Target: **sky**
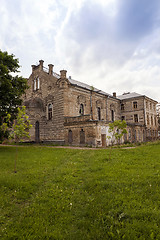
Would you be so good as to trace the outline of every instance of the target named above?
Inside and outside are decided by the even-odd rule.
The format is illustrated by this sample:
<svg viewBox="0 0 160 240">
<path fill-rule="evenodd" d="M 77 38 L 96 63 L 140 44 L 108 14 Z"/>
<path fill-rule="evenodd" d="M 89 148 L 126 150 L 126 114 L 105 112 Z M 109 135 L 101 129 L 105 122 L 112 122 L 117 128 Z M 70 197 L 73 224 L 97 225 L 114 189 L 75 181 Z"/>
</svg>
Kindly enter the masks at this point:
<svg viewBox="0 0 160 240">
<path fill-rule="evenodd" d="M 67 76 L 90 85 L 111 94 L 115 91 L 119 96 L 125 92 L 136 92 L 147 96 L 160 102 L 160 0 L 56 0 L 0 0 L 0 49 L 14 55 L 19 59 L 20 66 L 20 75 L 28 78 L 31 73 L 31 65 L 38 64 L 40 59 L 44 60 L 44 66 L 47 67 L 50 63 L 54 64 L 54 71 L 58 73 L 63 69 L 67 70 Z"/>
</svg>

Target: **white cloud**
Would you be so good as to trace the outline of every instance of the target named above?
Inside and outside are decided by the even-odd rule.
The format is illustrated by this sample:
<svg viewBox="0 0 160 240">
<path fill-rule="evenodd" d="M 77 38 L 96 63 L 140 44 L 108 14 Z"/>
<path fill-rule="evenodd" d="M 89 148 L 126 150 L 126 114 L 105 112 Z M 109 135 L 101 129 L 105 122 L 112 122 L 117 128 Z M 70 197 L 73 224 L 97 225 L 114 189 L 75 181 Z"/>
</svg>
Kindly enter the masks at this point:
<svg viewBox="0 0 160 240">
<path fill-rule="evenodd" d="M 158 13 L 159 1 L 146 5 L 145 1 L 131 0 L 123 0 L 120 2 L 116 0 L 45 0 L 47 1 L 37 0 L 33 1 L 29 0 L 13 0 L 0 0 L 0 19 L 1 23 L 0 28 L 0 39 L 1 49 L 10 53 L 14 53 L 20 60 L 22 67 L 22 73 L 25 77 L 29 76 L 31 69 L 30 65 L 34 64 L 41 59 L 45 60 L 45 66 L 49 63 L 53 63 L 57 72 L 65 68 L 72 77 L 104 90 L 109 93 L 116 91 L 119 95 L 125 91 L 136 91 L 149 96 L 160 101 L 159 91 L 160 89 L 159 79 L 160 73 L 160 31 Z M 138 6 L 138 11 L 136 14 L 132 10 Z M 142 24 L 145 19 L 145 25 Z"/>
</svg>

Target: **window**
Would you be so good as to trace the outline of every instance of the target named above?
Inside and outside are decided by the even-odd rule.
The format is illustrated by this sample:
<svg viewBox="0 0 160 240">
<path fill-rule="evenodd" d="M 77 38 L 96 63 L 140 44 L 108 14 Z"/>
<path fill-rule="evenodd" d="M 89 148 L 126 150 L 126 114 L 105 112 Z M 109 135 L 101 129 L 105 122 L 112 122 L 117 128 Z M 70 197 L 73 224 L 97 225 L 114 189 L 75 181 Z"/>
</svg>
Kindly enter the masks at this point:
<svg viewBox="0 0 160 240">
<path fill-rule="evenodd" d="M 155 119 L 155 127 L 157 124 L 156 119 L 156 115 L 154 119 Z"/>
<path fill-rule="evenodd" d="M 84 115 L 84 105 L 82 104 L 80 104 L 80 108 L 79 113 L 80 115 Z"/>
<path fill-rule="evenodd" d="M 68 143 L 71 144 L 72 144 L 73 140 L 72 130 L 69 130 L 68 135 Z"/>
<path fill-rule="evenodd" d="M 128 137 L 131 142 L 131 130 L 129 128 Z"/>
<path fill-rule="evenodd" d="M 137 131 L 135 129 L 135 142 L 137 139 Z"/>
<path fill-rule="evenodd" d="M 52 104 L 49 104 L 48 107 L 48 120 L 51 120 L 52 118 L 52 113 L 53 109 Z"/>
<path fill-rule="evenodd" d="M 97 108 L 98 120 L 101 120 L 101 111 L 100 107 Z"/>
<path fill-rule="evenodd" d="M 137 102 L 133 102 L 133 108 L 136 109 L 137 109 Z"/>
<path fill-rule="evenodd" d="M 138 130 L 138 137 L 139 141 L 141 141 L 141 137 L 140 130 Z"/>
<path fill-rule="evenodd" d="M 147 115 L 147 125 L 151 124 L 149 122 L 149 115 Z"/>
<path fill-rule="evenodd" d="M 80 144 L 85 144 L 85 133 L 83 129 L 81 129 L 80 134 Z"/>
<path fill-rule="evenodd" d="M 148 110 L 148 102 L 146 100 L 146 107 Z"/>
<path fill-rule="evenodd" d="M 151 125 L 153 125 L 153 117 L 151 115 Z"/>
<path fill-rule="evenodd" d="M 40 88 L 40 82 L 39 77 L 36 77 L 34 80 L 33 86 L 34 85 L 33 87 L 34 91 L 41 89 Z"/>
<path fill-rule="evenodd" d="M 34 90 L 36 90 L 36 79 L 34 79 Z"/>
<path fill-rule="evenodd" d="M 125 116 L 121 116 L 121 119 L 122 121 L 125 120 Z"/>
<path fill-rule="evenodd" d="M 152 103 L 150 103 L 150 111 L 152 108 Z"/>
<path fill-rule="evenodd" d="M 121 110 L 124 110 L 124 104 L 121 104 Z"/>
<path fill-rule="evenodd" d="M 135 114 L 134 117 L 134 122 L 137 123 L 138 121 L 138 114 Z"/>
<path fill-rule="evenodd" d="M 111 110 L 111 121 L 114 122 L 114 112 L 115 111 Z"/>
<path fill-rule="evenodd" d="M 40 89 L 40 81 L 38 76 L 37 79 L 37 90 Z"/>
</svg>

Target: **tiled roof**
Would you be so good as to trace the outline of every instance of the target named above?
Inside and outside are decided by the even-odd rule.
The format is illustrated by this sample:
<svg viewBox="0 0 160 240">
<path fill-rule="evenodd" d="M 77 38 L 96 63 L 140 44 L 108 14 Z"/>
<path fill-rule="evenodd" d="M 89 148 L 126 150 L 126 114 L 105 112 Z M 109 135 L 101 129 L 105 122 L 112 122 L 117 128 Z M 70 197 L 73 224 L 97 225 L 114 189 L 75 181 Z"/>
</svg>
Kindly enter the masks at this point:
<svg viewBox="0 0 160 240">
<path fill-rule="evenodd" d="M 76 80 L 74 80 L 70 78 L 68 78 L 69 82 L 73 85 L 84 88 L 88 90 L 92 90 L 92 86 L 89 85 L 78 81 Z M 99 94 L 107 95 L 111 97 L 113 97 L 111 95 L 105 92 L 93 87 L 93 91 L 96 92 L 101 93 Z"/>
<path fill-rule="evenodd" d="M 141 97 L 145 95 L 138 94 L 140 93 L 132 92 L 133 93 L 127 92 L 129 93 L 125 93 L 121 95 L 117 96 L 118 99 L 123 100 L 131 98 Z"/>
</svg>

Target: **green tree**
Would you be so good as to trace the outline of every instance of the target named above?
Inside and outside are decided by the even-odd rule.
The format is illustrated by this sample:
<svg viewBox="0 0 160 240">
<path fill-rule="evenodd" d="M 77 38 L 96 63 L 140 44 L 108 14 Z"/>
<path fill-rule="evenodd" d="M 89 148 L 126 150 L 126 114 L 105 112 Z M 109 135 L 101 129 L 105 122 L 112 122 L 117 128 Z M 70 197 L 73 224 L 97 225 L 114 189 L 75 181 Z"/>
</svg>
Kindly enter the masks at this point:
<svg viewBox="0 0 160 240">
<path fill-rule="evenodd" d="M 127 133 L 126 127 L 127 127 L 126 121 L 125 120 L 121 121 L 122 120 L 117 120 L 111 123 L 109 123 L 109 128 L 108 133 L 109 131 L 110 135 L 106 137 L 111 140 L 111 146 L 110 150 L 109 159 L 111 158 L 111 154 L 113 145 L 117 140 L 118 144 L 120 144 L 120 141 L 123 135 Z"/>
<path fill-rule="evenodd" d="M 10 121 L 12 122 L 16 117 L 18 110 L 17 108 L 22 104 L 22 96 L 25 92 L 25 91 L 28 87 L 27 83 L 27 79 L 17 75 L 19 67 L 19 60 L 15 58 L 16 57 L 12 54 L 10 55 L 6 52 L 2 52 L 0 49 L 0 125 L 2 125 L 6 120 L 7 113 L 11 115 Z M 1 139 L 4 133 L 1 128 L 0 137 Z"/>
<path fill-rule="evenodd" d="M 32 126 L 30 123 L 29 119 L 26 113 L 26 107 L 24 106 L 20 107 L 22 108 L 18 107 L 17 109 L 18 111 L 17 118 L 15 119 L 13 124 L 12 127 L 8 127 L 10 124 L 11 115 L 9 114 L 8 113 L 6 117 L 6 122 L 3 123 L 0 127 L 0 129 L 4 131 L 5 133 L 6 131 L 9 133 L 9 137 L 13 139 L 17 143 L 24 140 L 26 138 L 30 138 L 29 131 L 29 130 Z M 18 147 L 16 147 L 16 154 L 15 159 L 14 172 L 16 173 L 17 170 L 15 169 L 18 167 L 16 167 L 18 155 Z"/>
</svg>

